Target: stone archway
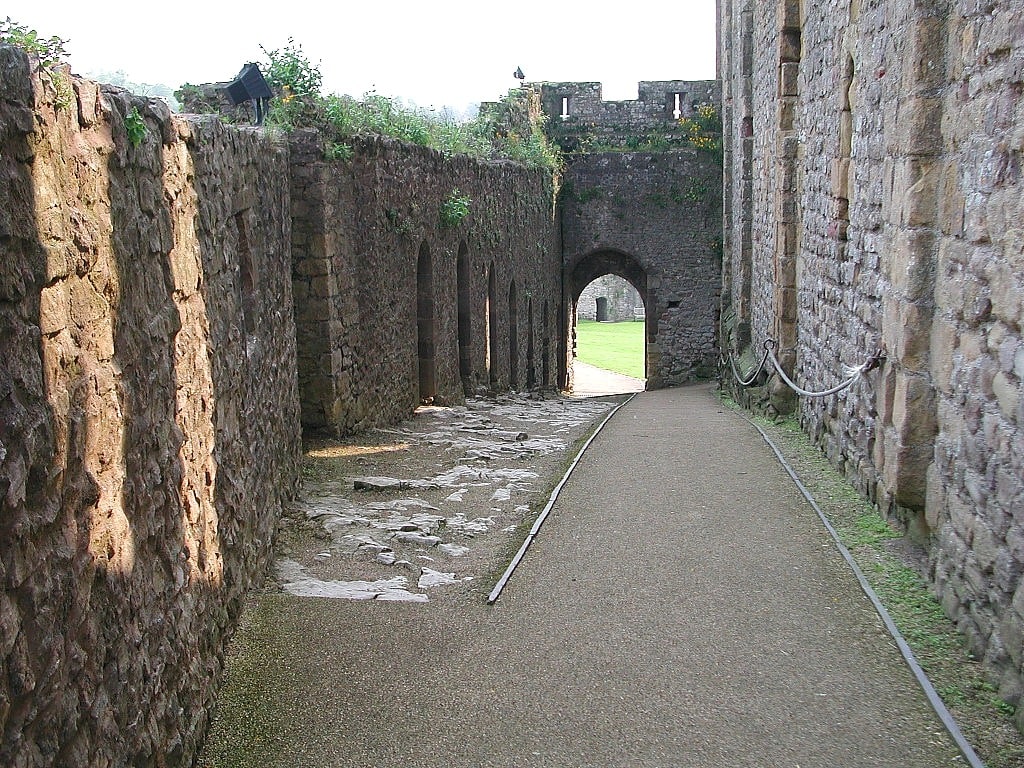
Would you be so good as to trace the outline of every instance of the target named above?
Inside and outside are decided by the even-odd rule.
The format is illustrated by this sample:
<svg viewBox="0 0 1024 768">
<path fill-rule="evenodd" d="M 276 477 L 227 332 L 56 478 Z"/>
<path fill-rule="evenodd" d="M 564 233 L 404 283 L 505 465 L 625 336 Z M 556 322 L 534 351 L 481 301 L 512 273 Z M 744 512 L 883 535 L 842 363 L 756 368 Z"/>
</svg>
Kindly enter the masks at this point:
<svg viewBox="0 0 1024 768">
<path fill-rule="evenodd" d="M 645 342 L 644 361 L 645 375 L 649 381 L 657 375 L 657 321 L 653 309 L 655 305 L 653 291 L 649 289 L 647 272 L 636 258 L 626 253 L 610 249 L 602 249 L 587 254 L 567 267 L 565 278 L 567 319 L 567 335 L 568 363 L 570 368 L 575 346 L 576 320 L 576 308 L 581 294 L 592 281 L 607 274 L 612 274 L 622 278 L 632 285 L 639 293 L 645 309 Z M 568 373 L 565 386 L 571 386 L 571 373 Z"/>
</svg>

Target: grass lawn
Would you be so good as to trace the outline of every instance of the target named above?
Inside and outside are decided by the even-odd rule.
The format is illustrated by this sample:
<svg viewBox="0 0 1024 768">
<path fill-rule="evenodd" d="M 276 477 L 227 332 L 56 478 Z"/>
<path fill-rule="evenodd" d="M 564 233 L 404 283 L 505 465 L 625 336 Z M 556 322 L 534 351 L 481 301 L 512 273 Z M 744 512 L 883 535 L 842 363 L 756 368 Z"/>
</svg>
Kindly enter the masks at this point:
<svg viewBox="0 0 1024 768">
<path fill-rule="evenodd" d="M 644 333 L 645 323 L 641 321 L 626 321 L 613 323 L 579 320 L 577 327 L 577 355 L 578 359 L 591 365 L 641 379 L 645 379 L 644 366 L 644 352 L 645 344 Z"/>
</svg>

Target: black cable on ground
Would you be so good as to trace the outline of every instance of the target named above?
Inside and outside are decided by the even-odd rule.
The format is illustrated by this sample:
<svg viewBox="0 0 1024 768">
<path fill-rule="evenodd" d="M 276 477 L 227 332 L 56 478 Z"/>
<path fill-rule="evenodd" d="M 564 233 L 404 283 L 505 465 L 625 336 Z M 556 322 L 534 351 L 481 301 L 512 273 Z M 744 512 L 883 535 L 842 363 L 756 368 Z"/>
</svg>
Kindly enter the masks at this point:
<svg viewBox="0 0 1024 768">
<path fill-rule="evenodd" d="M 488 606 L 495 603 L 507 583 L 543 524 L 553 507 L 563 487 L 581 459 L 584 453 L 604 427 L 620 408 L 627 404 L 635 397 L 637 393 L 633 393 L 625 400 L 614 407 L 602 421 L 583 445 L 570 465 L 564 476 L 554 488 L 544 509 L 538 517 L 520 548 L 490 593 L 487 599 Z"/>
<path fill-rule="evenodd" d="M 744 417 L 759 433 L 773 451 L 783 467 L 819 517 L 840 553 L 855 575 L 862 589 L 869 599 L 894 640 L 916 679 L 943 725 L 972 768 L 985 768 L 985 764 L 974 751 L 961 732 L 955 720 L 939 696 L 888 612 L 871 586 L 849 551 L 842 543 L 837 532 L 820 508 L 811 494 L 801 481 L 780 450 L 761 427 L 745 416 Z"/>
</svg>

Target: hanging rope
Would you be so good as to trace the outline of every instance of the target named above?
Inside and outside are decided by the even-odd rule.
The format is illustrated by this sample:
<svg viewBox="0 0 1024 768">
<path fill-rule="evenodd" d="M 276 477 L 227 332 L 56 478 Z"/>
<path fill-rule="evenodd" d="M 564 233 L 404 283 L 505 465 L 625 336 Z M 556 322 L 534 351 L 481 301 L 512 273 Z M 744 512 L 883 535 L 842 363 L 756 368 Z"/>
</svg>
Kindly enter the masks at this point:
<svg viewBox="0 0 1024 768">
<path fill-rule="evenodd" d="M 734 377 L 739 384 L 744 387 L 750 386 L 758 377 L 764 368 L 769 356 L 770 351 L 766 344 L 764 355 L 758 367 L 747 379 L 743 379 L 736 367 L 734 357 L 730 353 L 728 358 Z"/>
<path fill-rule="evenodd" d="M 779 345 L 772 339 L 767 339 L 764 343 L 765 354 L 756 372 L 745 380 L 741 378 L 731 355 L 729 359 L 733 373 L 738 383 L 745 387 L 750 385 L 757 377 L 765 365 L 766 361 L 770 360 L 776 372 L 786 385 L 799 395 L 811 398 L 825 397 L 842 391 L 849 387 L 867 373 L 878 367 L 885 354 L 882 350 L 878 350 L 862 364 L 855 367 L 843 366 L 844 381 L 837 385 L 828 389 L 816 392 L 807 390 L 796 384 L 784 371 L 773 350 Z"/>
</svg>

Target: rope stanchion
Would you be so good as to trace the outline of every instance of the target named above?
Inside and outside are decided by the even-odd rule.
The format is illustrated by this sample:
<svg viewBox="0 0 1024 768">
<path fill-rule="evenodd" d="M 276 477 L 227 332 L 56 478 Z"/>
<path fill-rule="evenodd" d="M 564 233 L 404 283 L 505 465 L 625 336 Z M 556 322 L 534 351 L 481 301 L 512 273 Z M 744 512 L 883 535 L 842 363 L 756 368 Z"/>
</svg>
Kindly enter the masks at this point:
<svg viewBox="0 0 1024 768">
<path fill-rule="evenodd" d="M 855 367 L 844 366 L 844 381 L 833 387 L 819 391 L 812 391 L 802 388 L 791 379 L 783 369 L 774 352 L 778 344 L 774 339 L 767 339 L 764 343 L 765 353 L 760 365 L 754 374 L 743 380 L 736 368 L 735 363 L 730 354 L 729 359 L 733 374 L 739 384 L 744 387 L 750 386 L 757 378 L 765 366 L 766 361 L 770 361 L 775 371 L 784 383 L 798 395 L 810 398 L 819 398 L 836 394 L 850 387 L 867 373 L 877 368 L 884 357 L 884 353 L 881 349 L 877 351 L 862 364 Z"/>
</svg>

